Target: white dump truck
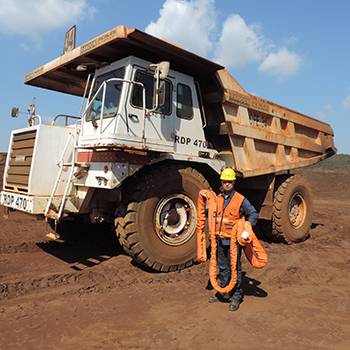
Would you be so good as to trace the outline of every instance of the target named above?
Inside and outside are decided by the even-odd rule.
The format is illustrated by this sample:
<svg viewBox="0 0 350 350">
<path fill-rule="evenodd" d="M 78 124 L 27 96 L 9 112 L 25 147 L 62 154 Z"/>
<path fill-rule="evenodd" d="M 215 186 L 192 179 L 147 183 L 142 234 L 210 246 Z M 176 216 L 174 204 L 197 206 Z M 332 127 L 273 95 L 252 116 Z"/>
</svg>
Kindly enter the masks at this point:
<svg viewBox="0 0 350 350">
<path fill-rule="evenodd" d="M 83 97 L 80 112 L 74 117 L 58 115 L 50 125 L 44 124 L 32 104 L 27 127 L 12 132 L 5 168 L 0 203 L 6 207 L 44 217 L 59 234 L 68 235 L 100 223 L 113 225 L 118 238 L 125 251 L 141 264 L 159 271 L 171 271 L 184 268 L 196 261 L 196 209 L 199 190 L 205 188 L 218 189 L 220 169 L 225 165 L 234 165 L 237 170 L 237 187 L 256 207 L 270 239 L 289 243 L 303 241 L 307 236 L 312 220 L 313 203 L 311 188 L 303 177 L 289 173 L 294 169 L 314 164 L 337 152 L 333 142 L 333 131 L 328 124 L 247 93 L 223 67 L 169 42 L 149 35 L 141 31 L 118 26 L 31 72 L 24 77 L 25 84 Z M 65 124 L 56 124 L 63 118 Z"/>
</svg>

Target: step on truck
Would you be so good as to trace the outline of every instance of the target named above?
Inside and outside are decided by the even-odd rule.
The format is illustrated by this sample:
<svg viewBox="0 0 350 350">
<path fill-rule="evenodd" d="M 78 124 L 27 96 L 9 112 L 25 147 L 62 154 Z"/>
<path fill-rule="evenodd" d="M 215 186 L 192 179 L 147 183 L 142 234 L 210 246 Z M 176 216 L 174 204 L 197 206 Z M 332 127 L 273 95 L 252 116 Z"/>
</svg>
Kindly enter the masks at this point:
<svg viewBox="0 0 350 350">
<path fill-rule="evenodd" d="M 158 271 L 171 271 L 188 267 L 196 261 L 196 218 L 198 191 L 204 188 L 219 189 L 218 180 L 221 168 L 225 165 L 236 167 L 238 177 L 236 186 L 256 207 L 265 232 L 271 240 L 289 243 L 304 241 L 312 223 L 313 201 L 311 188 L 303 177 L 292 174 L 293 169 L 312 165 L 336 153 L 332 128 L 323 122 L 247 93 L 222 66 L 185 50 L 179 46 L 137 30 L 118 26 L 25 75 L 24 84 L 82 97 L 82 103 L 76 117 L 61 115 L 54 118 L 52 124 L 44 124 L 31 103 L 29 111 L 28 126 L 12 132 L 5 166 L 1 204 L 9 209 L 19 210 L 45 218 L 53 229 L 62 236 L 74 234 L 103 224 L 112 226 L 121 245 L 138 263 Z"/>
</svg>

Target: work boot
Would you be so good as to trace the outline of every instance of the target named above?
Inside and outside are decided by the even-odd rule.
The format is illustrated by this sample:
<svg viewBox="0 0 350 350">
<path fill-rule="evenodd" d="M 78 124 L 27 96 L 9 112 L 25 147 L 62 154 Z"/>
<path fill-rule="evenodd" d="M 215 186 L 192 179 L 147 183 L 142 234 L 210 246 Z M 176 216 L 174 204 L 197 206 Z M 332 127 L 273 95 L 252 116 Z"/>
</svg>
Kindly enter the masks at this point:
<svg viewBox="0 0 350 350">
<path fill-rule="evenodd" d="M 219 299 L 215 296 L 210 296 L 208 300 L 210 304 L 211 303 L 215 303 L 219 301 Z"/>
<path fill-rule="evenodd" d="M 235 299 L 232 299 L 232 300 L 229 307 L 229 311 L 236 311 L 238 310 L 240 305 L 240 301 Z"/>
<path fill-rule="evenodd" d="M 224 302 L 229 302 L 230 300 L 230 298 L 228 294 L 227 295 L 223 295 L 219 293 L 218 293 L 214 296 L 209 297 L 208 301 L 210 302 L 208 303 L 214 303 L 219 301 Z"/>
</svg>

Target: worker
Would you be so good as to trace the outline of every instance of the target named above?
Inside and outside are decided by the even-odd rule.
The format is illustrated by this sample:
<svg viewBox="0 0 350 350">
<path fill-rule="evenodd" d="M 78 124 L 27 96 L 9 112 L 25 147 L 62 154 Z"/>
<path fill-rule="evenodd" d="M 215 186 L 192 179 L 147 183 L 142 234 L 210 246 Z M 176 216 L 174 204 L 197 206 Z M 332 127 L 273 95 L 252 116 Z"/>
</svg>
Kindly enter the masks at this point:
<svg viewBox="0 0 350 350">
<path fill-rule="evenodd" d="M 234 225 L 238 220 L 244 216 L 246 221 L 249 221 L 252 227 L 256 225 L 258 218 L 258 213 L 248 200 L 240 194 L 234 190 L 236 179 L 236 173 L 234 168 L 227 167 L 223 167 L 220 175 L 222 193 L 217 196 L 216 201 L 217 205 L 216 210 L 216 221 L 215 225 L 217 249 L 217 264 L 219 269 L 219 273 L 218 277 L 220 281 L 220 287 L 226 287 L 230 283 L 231 277 L 231 265 L 230 250 L 231 240 L 230 235 Z M 209 302 L 214 303 L 219 301 L 228 302 L 231 300 L 229 307 L 230 312 L 238 310 L 243 296 L 243 291 L 241 287 L 242 279 L 242 272 L 241 259 L 242 247 L 238 242 L 236 238 L 232 244 L 237 244 L 237 263 L 236 267 L 237 275 L 237 280 L 235 285 L 232 290 L 226 293 L 221 293 L 217 292 L 215 296 L 209 297 Z"/>
</svg>

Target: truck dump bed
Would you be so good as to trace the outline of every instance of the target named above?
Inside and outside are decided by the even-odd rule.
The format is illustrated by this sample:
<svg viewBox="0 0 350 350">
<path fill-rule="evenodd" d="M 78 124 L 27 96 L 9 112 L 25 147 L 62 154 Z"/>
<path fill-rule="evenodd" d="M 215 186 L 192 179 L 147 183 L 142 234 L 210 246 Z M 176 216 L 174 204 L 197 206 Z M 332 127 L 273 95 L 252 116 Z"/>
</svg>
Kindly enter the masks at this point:
<svg viewBox="0 0 350 350">
<path fill-rule="evenodd" d="M 242 173 L 243 177 L 249 177 L 307 166 L 318 162 L 336 153 L 333 139 L 334 133 L 329 124 L 323 122 L 274 103 L 246 93 L 232 77 L 224 70 L 218 71 L 224 90 L 223 107 L 226 123 L 220 128 L 221 132 L 229 136 L 233 154 L 234 163 L 238 171 Z"/>
<path fill-rule="evenodd" d="M 212 114 L 220 114 L 218 126 L 208 115 L 206 129 L 213 127 L 218 136 L 223 136 L 228 147 L 214 146 L 220 153 L 220 157 L 229 164 L 234 164 L 241 176 L 250 177 L 311 165 L 337 152 L 333 142 L 334 133 L 330 125 L 310 117 L 247 93 L 223 67 L 167 41 L 154 37 L 136 29 L 129 29 L 120 25 L 24 76 L 26 84 L 83 97 L 87 77 L 98 67 L 131 55 L 154 62 L 168 60 L 172 69 L 191 76 L 199 83 L 204 110 L 209 112 L 215 103 L 216 109 Z M 75 68 L 81 64 L 86 65 L 87 71 L 79 71 Z M 216 138 L 211 131 L 211 138 Z"/>
</svg>

